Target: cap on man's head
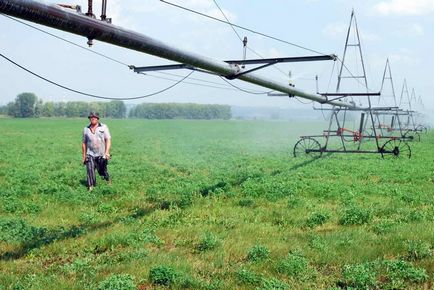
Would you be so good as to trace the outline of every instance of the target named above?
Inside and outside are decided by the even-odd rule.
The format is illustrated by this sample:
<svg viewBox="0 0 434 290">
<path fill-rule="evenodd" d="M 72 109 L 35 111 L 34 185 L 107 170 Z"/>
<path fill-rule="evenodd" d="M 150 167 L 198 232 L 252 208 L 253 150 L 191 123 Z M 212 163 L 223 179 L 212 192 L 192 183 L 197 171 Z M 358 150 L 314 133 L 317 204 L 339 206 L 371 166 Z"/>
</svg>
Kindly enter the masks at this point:
<svg viewBox="0 0 434 290">
<path fill-rule="evenodd" d="M 101 118 L 99 116 L 99 113 L 97 112 L 90 112 L 88 117 L 89 119 L 93 117 L 96 117 L 97 119 Z"/>
</svg>

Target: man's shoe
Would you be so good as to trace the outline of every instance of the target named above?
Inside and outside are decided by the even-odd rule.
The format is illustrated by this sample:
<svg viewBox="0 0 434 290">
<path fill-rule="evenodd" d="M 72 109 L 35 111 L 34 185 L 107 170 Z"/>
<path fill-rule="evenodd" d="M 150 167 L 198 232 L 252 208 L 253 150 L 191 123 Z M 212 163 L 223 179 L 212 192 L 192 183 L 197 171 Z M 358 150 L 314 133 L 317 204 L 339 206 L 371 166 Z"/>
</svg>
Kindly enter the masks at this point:
<svg viewBox="0 0 434 290">
<path fill-rule="evenodd" d="M 90 192 L 95 188 L 92 186 L 90 186 L 88 189 L 89 193 Z"/>
</svg>

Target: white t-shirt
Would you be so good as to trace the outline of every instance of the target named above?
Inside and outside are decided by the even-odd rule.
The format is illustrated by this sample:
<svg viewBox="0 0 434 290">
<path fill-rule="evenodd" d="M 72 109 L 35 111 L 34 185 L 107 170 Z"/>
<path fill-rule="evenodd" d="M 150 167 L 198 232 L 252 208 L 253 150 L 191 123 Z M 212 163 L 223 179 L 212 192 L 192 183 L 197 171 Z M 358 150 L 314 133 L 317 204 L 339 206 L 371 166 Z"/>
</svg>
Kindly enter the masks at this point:
<svg viewBox="0 0 434 290">
<path fill-rule="evenodd" d="M 84 128 L 83 135 L 83 140 L 82 142 L 86 144 L 87 151 L 86 154 L 95 157 L 104 156 L 106 147 L 106 140 L 111 139 L 111 136 L 108 128 L 105 124 L 99 123 L 94 133 L 90 130 L 90 125 Z"/>
</svg>

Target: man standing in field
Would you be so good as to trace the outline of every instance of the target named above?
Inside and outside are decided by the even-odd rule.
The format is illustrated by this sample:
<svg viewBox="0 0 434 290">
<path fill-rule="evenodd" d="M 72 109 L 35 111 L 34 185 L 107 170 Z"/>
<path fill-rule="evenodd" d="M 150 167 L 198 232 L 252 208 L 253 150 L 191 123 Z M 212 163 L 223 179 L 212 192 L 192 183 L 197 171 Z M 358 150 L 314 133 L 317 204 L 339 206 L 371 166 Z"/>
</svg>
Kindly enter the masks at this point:
<svg viewBox="0 0 434 290">
<path fill-rule="evenodd" d="M 95 112 L 91 112 L 88 117 L 90 121 L 90 124 L 84 128 L 82 143 L 82 161 L 87 170 L 87 182 L 88 190 L 91 192 L 96 184 L 95 168 L 101 177 L 110 183 L 110 178 L 107 169 L 108 160 L 110 159 L 111 137 L 108 127 L 106 125 L 99 122 L 99 113 Z"/>
</svg>

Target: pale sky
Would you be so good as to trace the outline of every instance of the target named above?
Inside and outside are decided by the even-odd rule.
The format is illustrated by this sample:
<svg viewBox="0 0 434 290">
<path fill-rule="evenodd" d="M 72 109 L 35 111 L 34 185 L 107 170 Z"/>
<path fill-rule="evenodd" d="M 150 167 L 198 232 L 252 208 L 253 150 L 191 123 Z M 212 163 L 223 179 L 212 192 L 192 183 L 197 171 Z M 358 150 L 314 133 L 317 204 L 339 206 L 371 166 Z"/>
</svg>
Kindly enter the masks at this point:
<svg viewBox="0 0 434 290">
<path fill-rule="evenodd" d="M 216 0 L 232 22 L 326 54 L 334 53 L 342 58 L 346 34 L 352 9 L 355 9 L 360 32 L 369 85 L 371 91 L 379 91 L 386 59 L 390 60 L 397 98 L 399 102 L 403 80 L 407 79 L 409 90 L 415 89 L 417 96 L 421 95 L 426 108 L 432 110 L 434 106 L 432 73 L 434 65 L 432 54 L 434 47 L 434 0 L 365 0 L 361 1 L 341 0 L 305 0 L 295 1 L 273 0 Z M 90 53 L 4 17 L 0 15 L 0 53 L 36 72 L 60 84 L 88 93 L 113 97 L 131 97 L 149 94 L 173 85 L 174 81 L 161 79 L 154 76 L 177 80 L 181 77 L 152 73 L 148 76 L 133 74 L 128 68 Z M 133 30 L 177 47 L 219 60 L 242 58 L 242 44 L 229 26 L 178 9 L 156 0 L 108 0 L 108 16 L 112 18 L 114 24 Z M 147 102 L 182 102 L 213 103 L 243 106 L 265 106 L 287 108 L 310 107 L 295 100 L 248 94 L 234 89 L 217 77 L 195 72 L 188 81 L 192 83 L 223 87 L 219 89 L 188 84 L 181 84 L 166 92 L 134 103 Z M 66 91 L 46 83 L 0 59 L 0 105 L 6 104 L 22 92 L 32 92 L 45 101 L 96 100 Z M 306 64 L 286 64 L 264 70 L 262 74 L 287 83 L 289 70 L 297 88 L 312 93 L 316 93 L 315 75 L 319 75 L 319 91 L 324 92 L 334 92 L 336 85 L 336 68 L 332 76 L 333 61 Z M 313 55 L 313 53 L 237 29 L 241 37 L 248 36 L 250 48 L 264 57 L 273 57 Z M 95 41 L 92 49 L 128 64 L 139 66 L 171 63 L 166 60 Z M 213 0 L 172 0 L 178 4 L 216 17 L 223 18 Z M 39 26 L 38 27 L 86 47 L 86 38 Z M 80 4 L 87 12 L 87 0 L 45 0 L 46 3 Z M 354 48 L 349 53 L 348 67 L 354 68 L 353 74 L 360 73 L 356 56 Z M 268 90 L 235 80 L 234 85 L 256 92 L 263 92 Z M 100 1 L 94 1 L 96 15 L 100 15 Z M 185 76 L 189 71 L 171 71 L 176 75 Z M 246 58 L 259 58 L 249 50 Z M 346 85 L 357 92 L 357 83 Z"/>
</svg>

